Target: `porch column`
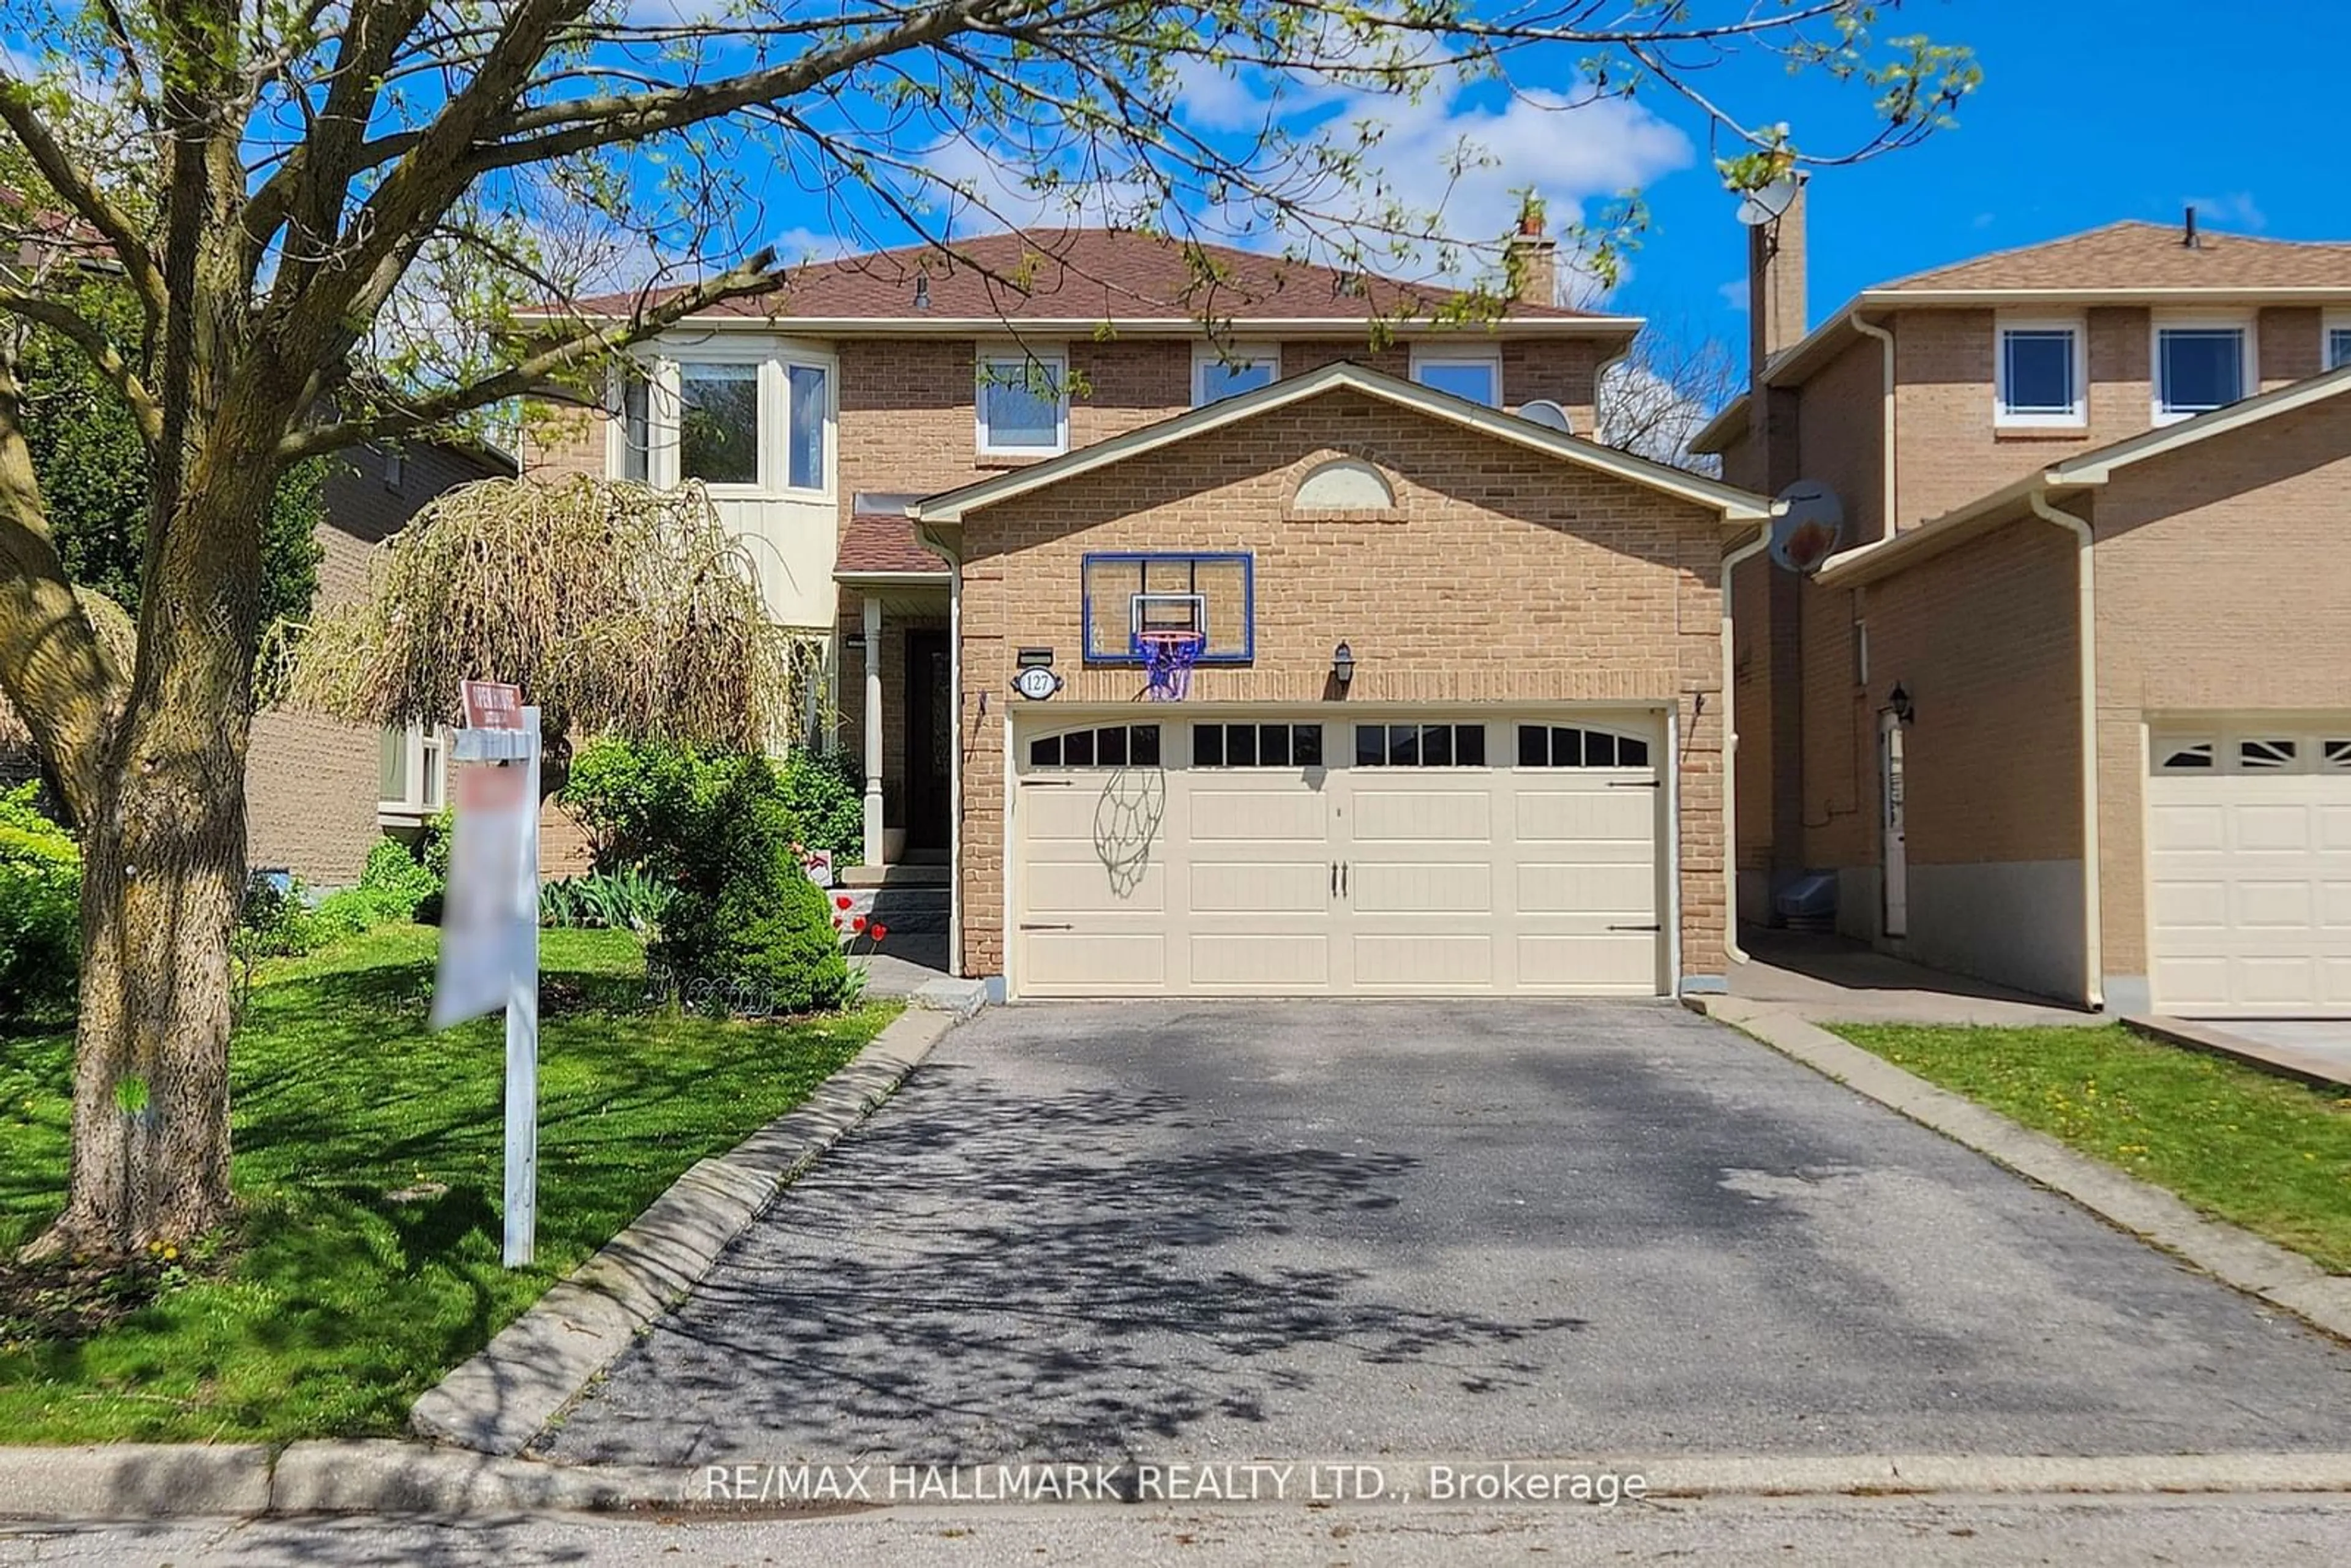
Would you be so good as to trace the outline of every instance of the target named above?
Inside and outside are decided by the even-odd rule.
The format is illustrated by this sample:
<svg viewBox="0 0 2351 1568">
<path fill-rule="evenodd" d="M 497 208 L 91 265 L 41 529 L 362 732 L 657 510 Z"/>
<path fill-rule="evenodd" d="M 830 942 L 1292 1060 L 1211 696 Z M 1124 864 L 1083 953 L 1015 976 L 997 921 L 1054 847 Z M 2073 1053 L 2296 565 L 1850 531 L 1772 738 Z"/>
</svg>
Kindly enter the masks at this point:
<svg viewBox="0 0 2351 1568">
<path fill-rule="evenodd" d="M 862 602 L 864 649 L 864 740 L 863 863 L 877 868 L 883 863 L 884 843 L 883 688 L 882 679 L 883 624 L 881 600 L 869 591 Z"/>
</svg>

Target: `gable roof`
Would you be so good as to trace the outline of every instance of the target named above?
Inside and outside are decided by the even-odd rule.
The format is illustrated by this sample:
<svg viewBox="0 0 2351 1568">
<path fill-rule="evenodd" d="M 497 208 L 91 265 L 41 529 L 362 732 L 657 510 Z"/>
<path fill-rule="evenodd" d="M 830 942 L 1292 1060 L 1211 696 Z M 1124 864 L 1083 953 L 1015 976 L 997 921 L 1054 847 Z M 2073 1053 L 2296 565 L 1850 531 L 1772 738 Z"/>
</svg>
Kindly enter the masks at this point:
<svg viewBox="0 0 2351 1568">
<path fill-rule="evenodd" d="M 2105 486 L 2119 471 L 2351 392 L 2351 364 L 2169 425 L 2160 427 L 2066 458 L 1886 541 L 1847 551 L 1825 563 L 1815 580 L 1826 586 L 1856 586 L 1928 559 L 2007 522 L 2031 507 L 2032 497 L 2075 493 Z"/>
<path fill-rule="evenodd" d="M 958 524 L 967 513 L 1335 391 L 1348 390 L 1662 492 L 1719 513 L 1726 524 L 1748 525 L 1768 519 L 1771 504 L 1760 496 L 1639 456 L 1557 432 L 1521 418 L 1348 361 L 1338 361 L 1022 468 L 924 499 L 908 507 L 908 516 L 922 523 Z"/>
<path fill-rule="evenodd" d="M 2186 245 L 2182 225 L 2128 220 L 2050 241 L 1996 252 L 1876 285 L 1870 292 L 1909 293 L 1943 290 L 2147 289 L 2351 289 L 2351 244 L 2288 241 L 2200 229 L 2196 246 Z"/>
<path fill-rule="evenodd" d="M 1226 246 L 1199 244 L 1120 229 L 1072 228 L 997 234 L 852 256 L 799 266 L 775 293 L 727 301 L 688 318 L 694 324 L 872 328 L 884 323 L 900 330 L 946 330 L 980 325 L 1153 325 L 1197 330 L 1202 320 L 1363 327 L 1375 316 L 1425 320 L 1461 302 L 1461 290 L 1363 275 Z M 1496 324 L 1499 329 L 1632 332 L 1639 319 L 1513 301 Z M 674 287 L 611 293 L 575 302 L 574 309 L 590 317 L 624 319 L 677 291 Z M 1195 271 L 1196 254 L 1208 276 Z"/>
</svg>

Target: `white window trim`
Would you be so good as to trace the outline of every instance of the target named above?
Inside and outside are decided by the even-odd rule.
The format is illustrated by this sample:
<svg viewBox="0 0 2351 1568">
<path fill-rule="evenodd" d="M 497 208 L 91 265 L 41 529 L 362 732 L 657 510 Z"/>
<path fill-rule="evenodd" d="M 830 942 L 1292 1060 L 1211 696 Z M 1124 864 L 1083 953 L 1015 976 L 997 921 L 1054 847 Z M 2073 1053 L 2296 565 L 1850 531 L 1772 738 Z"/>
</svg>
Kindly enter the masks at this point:
<svg viewBox="0 0 2351 1568">
<path fill-rule="evenodd" d="M 2351 332 L 2351 310 L 2329 310 L 2322 314 L 2319 347 L 2321 370 L 2328 369 L 2326 358 L 2332 337 L 2336 332 Z M 2351 358 L 2343 362 L 2351 365 Z"/>
<path fill-rule="evenodd" d="M 1213 342 L 1197 342 L 1194 347 L 1191 385 L 1191 403 L 1194 408 L 1207 406 L 1206 376 L 1210 368 L 1228 364 L 1253 364 L 1261 362 L 1269 366 L 1272 382 L 1279 382 L 1281 377 L 1279 346 L 1271 343 L 1235 343 L 1221 350 Z"/>
<path fill-rule="evenodd" d="M 682 412 L 682 367 L 686 363 L 749 364 L 757 369 L 758 477 L 749 483 L 708 484 L 710 494 L 718 498 L 786 498 L 829 501 L 837 498 L 840 377 L 838 356 L 816 349 L 770 340 L 752 344 L 720 342 L 664 345 L 658 356 L 646 356 L 642 369 L 648 386 L 648 483 L 662 489 L 683 483 L 679 433 Z M 789 368 L 795 365 L 820 370 L 826 377 L 824 486 L 812 488 L 789 485 Z M 625 474 L 626 423 L 616 375 L 609 398 L 613 413 L 607 442 L 606 473 L 615 479 Z"/>
<path fill-rule="evenodd" d="M 2252 316 L 2243 314 L 2169 316 L 2158 313 L 2150 319 L 2149 368 L 2151 422 L 2158 426 L 2177 423 L 2211 410 L 2167 410 L 2163 398 L 2161 342 L 2164 332 L 2173 330 L 2233 330 L 2241 334 L 2241 401 L 2260 392 L 2256 325 Z"/>
<path fill-rule="evenodd" d="M 1039 458 L 1061 455 L 1069 451 L 1070 382 L 1068 357 L 1066 348 L 1008 344 L 982 344 L 977 351 L 973 374 L 975 436 L 976 450 L 982 455 L 996 457 Z M 1000 446 L 992 443 L 982 382 L 991 363 L 1013 361 L 1053 371 L 1059 386 L 1056 441 L 1050 447 L 1020 445 Z"/>
<path fill-rule="evenodd" d="M 1487 405 L 1500 410 L 1505 404 L 1500 350 L 1450 347 L 1436 348 L 1415 344 L 1409 356 L 1410 378 L 1416 384 L 1422 384 L 1421 376 L 1425 367 L 1443 365 L 1475 365 L 1489 369 L 1493 378 L 1494 402 Z"/>
<path fill-rule="evenodd" d="M 413 825 L 430 819 L 448 805 L 449 728 L 436 726 L 431 730 L 434 745 L 428 749 L 426 727 L 411 724 L 404 733 L 403 773 L 407 788 L 403 799 L 378 799 L 377 809 L 379 825 Z M 432 758 L 431 774 L 434 786 L 428 800 L 424 786 L 428 751 Z"/>
<path fill-rule="evenodd" d="M 2087 426 L 2087 332 L 2081 319 L 2001 319 L 1996 321 L 1994 350 L 1994 423 L 1997 428 L 2022 429 L 2038 428 L 2082 429 Z M 2011 332 L 2069 333 L 2073 342 L 2071 407 L 2064 412 L 2011 410 L 2008 399 L 2005 339 Z"/>
</svg>

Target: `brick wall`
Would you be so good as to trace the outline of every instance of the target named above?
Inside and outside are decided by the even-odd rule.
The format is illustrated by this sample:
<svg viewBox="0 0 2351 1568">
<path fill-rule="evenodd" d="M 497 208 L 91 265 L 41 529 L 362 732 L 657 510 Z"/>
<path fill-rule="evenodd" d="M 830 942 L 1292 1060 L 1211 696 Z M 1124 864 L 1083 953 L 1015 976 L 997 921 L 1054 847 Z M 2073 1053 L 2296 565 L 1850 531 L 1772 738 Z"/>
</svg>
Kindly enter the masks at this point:
<svg viewBox="0 0 2351 1568">
<path fill-rule="evenodd" d="M 2142 890 L 2142 725 L 2168 714 L 2264 711 L 2344 712 L 2351 699 L 2351 574 L 2343 549 L 2351 533 L 2351 398 L 2339 397 L 2120 471 L 2089 507 L 2096 530 L 2100 799 L 2105 967 L 2112 974 L 2146 973 L 2146 918 Z"/>
<path fill-rule="evenodd" d="M 961 736 L 965 786 L 960 845 L 967 972 L 1001 971 L 1003 873 L 1002 696 L 1017 645 L 1080 646 L 1079 561 L 1085 551 L 1124 548 L 1249 549 L 1256 553 L 1257 655 L 1252 666 L 1196 671 L 1192 701 L 1322 701 L 1332 644 L 1344 637 L 1358 659 L 1353 702 L 1604 701 L 1678 706 L 1682 733 L 1680 868 L 1685 970 L 1722 972 L 1719 568 L 1724 534 L 1715 513 L 1349 392 L 1334 392 L 975 514 L 966 523 Z M 1394 515 L 1284 518 L 1290 491 L 1306 469 L 1342 452 L 1368 457 L 1386 469 L 1398 497 Z M 1132 669 L 1068 669 L 1063 704 L 1127 700 L 1138 684 Z"/>
<path fill-rule="evenodd" d="M 369 850 L 378 839 L 379 735 L 375 729 L 345 726 L 308 714 L 277 708 L 256 715 L 248 754 L 246 792 L 248 861 L 256 867 L 286 867 L 315 884 L 338 885 L 356 881 Z M 382 454 L 362 447 L 337 457 L 325 490 L 327 518 L 319 531 L 324 549 L 316 603 L 320 608 L 355 597 L 363 590 L 371 552 L 430 499 L 451 486 L 491 476 L 486 463 L 420 444 L 405 449 L 400 488 L 386 488 Z"/>
<path fill-rule="evenodd" d="M 2079 687 L 2075 544 L 2071 533 L 2030 517 L 1865 588 L 1862 596 L 1871 650 L 1873 697 L 1902 683 L 1920 715 L 1905 736 L 1907 853 L 1914 865 L 2078 859 L 2081 855 Z M 1881 774 L 1874 766 L 1867 775 L 1869 817 L 1882 810 Z M 1874 758 L 1876 720 L 1875 702 L 1867 716 Z"/>
</svg>

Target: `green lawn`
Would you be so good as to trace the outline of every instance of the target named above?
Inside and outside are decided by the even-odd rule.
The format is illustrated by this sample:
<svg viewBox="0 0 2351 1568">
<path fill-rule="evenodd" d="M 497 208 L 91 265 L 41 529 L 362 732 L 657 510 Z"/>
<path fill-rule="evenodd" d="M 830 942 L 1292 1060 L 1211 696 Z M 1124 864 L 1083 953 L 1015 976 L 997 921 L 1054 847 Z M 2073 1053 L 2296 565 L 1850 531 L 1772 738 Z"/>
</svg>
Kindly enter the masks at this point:
<svg viewBox="0 0 2351 1568">
<path fill-rule="evenodd" d="M 2333 1273 L 2351 1272 L 2351 1100 L 2221 1058 L 2150 1040 L 2120 1027 L 2011 1029 L 1844 1025 L 1834 1032 L 1906 1069 L 2177 1194 L 2194 1207 L 2305 1255 Z"/>
<path fill-rule="evenodd" d="M 773 1025 L 725 1022 L 642 1010 L 642 949 L 628 933 L 554 930 L 544 934 L 538 1267 L 511 1273 L 500 1268 L 503 1032 L 494 1018 L 434 1035 L 423 1028 L 436 932 L 392 926 L 312 958 L 280 962 L 263 975 L 232 1051 L 235 1189 L 247 1208 L 240 1241 L 218 1278 L 200 1278 L 77 1345 L 47 1341 L 0 1345 L 0 1441 L 266 1439 L 395 1432 L 413 1399 L 629 1221 L 694 1161 L 724 1150 L 798 1102 L 870 1040 L 895 1010 L 877 1005 L 835 1019 Z M 33 1236 L 61 1205 L 68 1120 L 68 1034 L 0 1035 L 0 1249 Z"/>
</svg>

